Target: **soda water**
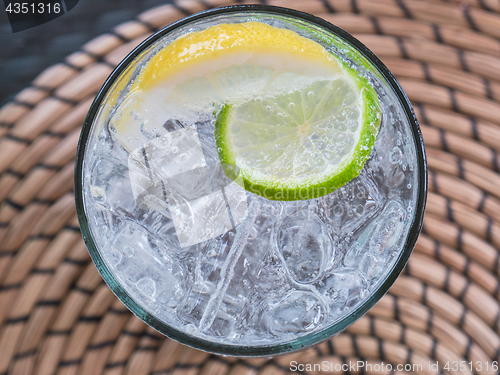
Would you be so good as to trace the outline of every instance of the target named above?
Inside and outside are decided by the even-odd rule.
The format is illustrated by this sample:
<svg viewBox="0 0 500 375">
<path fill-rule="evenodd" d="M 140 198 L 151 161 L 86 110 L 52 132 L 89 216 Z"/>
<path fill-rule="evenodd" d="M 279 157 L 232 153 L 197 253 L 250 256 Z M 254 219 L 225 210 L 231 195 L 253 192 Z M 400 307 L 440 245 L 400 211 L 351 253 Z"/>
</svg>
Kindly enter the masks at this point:
<svg viewBox="0 0 500 375">
<path fill-rule="evenodd" d="M 162 95 L 161 89 L 138 98 L 127 92 L 101 112 L 85 156 L 83 190 L 86 215 L 92 235 L 106 266 L 121 286 L 144 310 L 169 326 L 198 338 L 222 344 L 256 346 L 289 342 L 307 334 L 320 331 L 345 318 L 370 297 L 390 273 L 402 252 L 413 218 L 417 193 L 416 150 L 407 118 L 393 92 L 377 75 L 349 59 L 347 49 L 329 45 L 328 50 L 342 57 L 368 79 L 378 94 L 382 113 L 379 135 L 369 158 L 359 176 L 332 193 L 317 199 L 290 201 L 271 201 L 243 189 L 238 180 L 227 179 L 219 160 L 214 136 L 215 113 L 222 104 L 219 98 L 202 98 L 207 92 L 197 93 L 198 81 L 192 80 L 182 103 Z M 245 93 L 266 74 L 264 69 L 235 84 L 224 100 Z M 312 72 L 304 72 L 303 80 L 283 81 L 284 86 L 299 87 L 317 79 Z M 125 115 L 134 134 L 125 136 L 117 130 L 117 121 Z M 273 95 L 261 89 L 259 95 Z M 249 72 L 258 68 L 243 67 Z"/>
</svg>

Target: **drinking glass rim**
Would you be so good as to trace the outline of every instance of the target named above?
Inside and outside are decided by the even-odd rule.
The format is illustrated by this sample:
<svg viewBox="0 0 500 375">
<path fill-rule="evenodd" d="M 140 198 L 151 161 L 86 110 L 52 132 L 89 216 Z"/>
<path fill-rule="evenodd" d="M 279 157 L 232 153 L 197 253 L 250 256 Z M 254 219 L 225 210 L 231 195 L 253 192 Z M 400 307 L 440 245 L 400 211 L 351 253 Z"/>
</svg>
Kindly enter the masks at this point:
<svg viewBox="0 0 500 375">
<path fill-rule="evenodd" d="M 175 22 L 156 32 L 141 43 L 120 62 L 107 79 L 96 96 L 90 108 L 83 125 L 77 149 L 74 181 L 76 210 L 83 238 L 92 259 L 103 279 L 113 292 L 133 314 L 164 335 L 190 347 L 218 354 L 237 356 L 262 356 L 279 354 L 298 350 L 315 344 L 327 339 L 343 330 L 367 312 L 390 288 L 405 266 L 413 250 L 422 226 L 427 194 L 427 165 L 423 139 L 415 114 L 408 98 L 393 75 L 374 53 L 347 32 L 332 24 L 318 17 L 300 11 L 274 6 L 250 4 L 252 5 L 235 5 L 203 11 L 189 16 Z M 83 200 L 83 162 L 87 143 L 93 122 L 105 97 L 109 90 L 122 73 L 138 56 L 155 42 L 175 30 L 195 21 L 214 16 L 239 12 L 256 13 L 291 17 L 309 23 L 335 35 L 350 45 L 376 68 L 397 97 L 409 122 L 417 156 L 417 168 L 419 188 L 417 192 L 416 207 L 412 223 L 402 250 L 389 275 L 369 297 L 347 316 L 333 324 L 317 332 L 313 332 L 297 338 L 290 342 L 273 345 L 266 344 L 259 346 L 229 345 L 195 337 L 181 331 L 157 319 L 138 304 L 117 281 L 103 260 L 93 240 L 86 216 Z"/>
</svg>

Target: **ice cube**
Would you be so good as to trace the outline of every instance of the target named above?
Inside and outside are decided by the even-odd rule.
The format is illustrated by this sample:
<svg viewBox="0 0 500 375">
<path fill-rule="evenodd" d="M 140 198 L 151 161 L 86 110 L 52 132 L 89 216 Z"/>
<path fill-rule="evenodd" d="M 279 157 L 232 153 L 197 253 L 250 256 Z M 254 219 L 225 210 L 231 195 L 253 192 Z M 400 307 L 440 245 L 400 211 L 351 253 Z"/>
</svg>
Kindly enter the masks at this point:
<svg viewBox="0 0 500 375">
<path fill-rule="evenodd" d="M 231 167 L 227 165 L 222 166 L 221 163 L 213 163 L 209 165 L 212 185 L 214 190 L 222 190 L 229 206 L 234 226 L 239 225 L 245 218 L 248 212 L 247 197 L 246 190 L 241 186 L 244 186 L 243 180 L 240 175 L 236 174 L 233 179 L 228 178 L 224 172 L 223 168 Z"/>
<path fill-rule="evenodd" d="M 404 227 L 404 221 L 406 214 L 406 210 L 400 202 L 391 199 L 384 208 L 381 214 L 377 217 L 377 221 L 373 229 L 369 243 L 369 247 L 368 251 L 375 254 L 385 254 L 387 257 L 387 253 L 391 251 L 396 243 L 400 238 L 401 233 Z"/>
<path fill-rule="evenodd" d="M 245 190 L 236 182 L 232 182 L 227 186 L 224 189 L 225 196 L 231 212 L 233 222 L 235 226 L 236 226 L 243 222 L 246 217 L 248 213 L 247 195 Z"/>
<path fill-rule="evenodd" d="M 180 250 L 180 245 L 177 238 L 175 226 L 171 216 L 170 212 L 166 203 L 153 196 L 149 195 L 145 197 L 144 202 L 148 204 L 149 210 L 139 217 L 138 222 L 151 233 L 154 234 L 157 239 L 169 247 L 170 251 L 176 251 Z"/>
<path fill-rule="evenodd" d="M 332 241 L 324 224 L 315 213 L 311 213 L 305 210 L 301 210 L 290 216 L 283 221 L 278 232 L 277 241 L 278 253 L 282 260 L 292 279 L 300 283 L 309 283 L 314 281 L 322 272 L 327 262 L 332 257 Z"/>
<path fill-rule="evenodd" d="M 198 199 L 211 194 L 213 190 L 211 185 L 210 176 L 210 171 L 208 167 L 204 166 L 177 174 L 161 181 L 161 183 L 164 188 L 166 198 L 169 204 L 176 204 L 176 202 L 191 201 Z"/>
<path fill-rule="evenodd" d="M 364 253 L 359 257 L 358 264 L 358 268 L 365 276 L 369 280 L 373 280 L 373 278 L 377 276 L 384 271 L 384 261 L 378 256 L 374 255 L 370 253 Z"/>
<path fill-rule="evenodd" d="M 187 247 L 219 236 L 238 225 L 243 221 L 247 213 L 246 194 L 243 188 L 225 176 L 219 163 L 207 165 L 195 127 L 183 125 L 175 121 L 166 122 L 165 127 L 171 131 L 150 141 L 142 147 L 135 150 L 128 158 L 130 185 L 137 205 L 142 208 L 151 208 L 163 211 L 165 216 L 171 217 L 176 231 L 178 241 L 181 247 Z"/>
<path fill-rule="evenodd" d="M 221 269 L 221 278 L 218 283 L 216 291 L 211 297 L 204 312 L 199 326 L 201 331 L 205 331 L 209 329 L 213 323 L 217 313 L 220 308 L 222 300 L 233 277 L 234 273 L 234 268 L 242 252 L 244 247 L 247 243 L 250 232 L 259 213 L 260 209 L 258 201 L 255 199 L 251 201 L 249 208 L 249 214 L 243 222 L 237 227 L 233 242 L 227 257 Z"/>
<path fill-rule="evenodd" d="M 314 285 L 319 292 L 325 299 L 330 306 L 330 308 L 338 314 L 344 309 L 353 307 L 365 297 L 368 292 L 368 284 L 364 276 L 359 270 L 346 268 L 333 270 L 326 274 L 319 280 Z"/>
<path fill-rule="evenodd" d="M 399 164 L 391 164 L 390 166 L 386 164 L 385 170 L 386 180 L 388 185 L 391 189 L 395 189 L 399 187 L 404 181 L 405 179 L 405 175 L 402 166 Z"/>
<path fill-rule="evenodd" d="M 189 202 L 169 206 L 173 221 L 175 225 L 177 236 L 181 247 L 187 247 L 210 239 L 219 236 L 233 228 L 225 200 L 221 191 L 217 191 L 199 199 Z"/>
<path fill-rule="evenodd" d="M 384 266 L 389 262 L 393 252 L 398 248 L 397 243 L 401 238 L 401 234 L 404 228 L 404 223 L 405 211 L 401 203 L 392 199 L 386 205 L 378 216 L 372 221 L 371 225 L 367 227 L 353 240 L 343 245 L 347 248 L 344 256 L 343 263 L 346 267 L 356 268 L 363 273 L 369 281 L 380 275 L 385 270 Z"/>
<path fill-rule="evenodd" d="M 264 322 L 271 333 L 280 336 L 284 334 L 301 334 L 313 330 L 322 324 L 327 309 L 321 301 L 313 293 L 306 291 L 301 291 L 297 290 L 291 292 L 278 302 L 271 304 L 264 310 L 261 318 Z"/>
<path fill-rule="evenodd" d="M 156 301 L 167 307 L 171 308 L 179 305 L 179 299 L 183 298 L 182 290 L 186 279 L 184 270 L 180 263 L 173 258 L 173 254 L 164 242 L 154 237 L 144 228 L 136 222 L 129 220 L 125 220 L 115 230 L 114 240 L 110 244 L 111 251 L 102 251 L 101 255 L 106 263 L 118 271 L 116 275 L 121 282 L 125 284 L 132 297 L 146 302 L 149 306 L 152 302 Z M 162 314 L 172 314 L 172 310 Z"/>
<path fill-rule="evenodd" d="M 269 301 L 277 302 L 286 292 L 290 290 L 290 283 L 287 277 L 287 272 L 282 261 L 278 256 L 271 252 L 264 257 L 260 266 L 255 276 L 255 287 L 256 293 L 259 298 L 265 298 Z"/>
<path fill-rule="evenodd" d="M 114 266 L 120 262 L 123 256 L 123 252 L 117 249 L 113 246 L 109 248 L 109 253 L 108 257 L 107 257 L 111 264 Z"/>
<path fill-rule="evenodd" d="M 138 207 L 132 193 L 128 171 L 126 166 L 120 160 L 109 155 L 104 154 L 97 157 L 92 167 L 92 171 L 90 175 L 90 195 L 96 204 L 116 212 L 120 212 L 127 216 L 132 217 L 136 215 Z"/>
<path fill-rule="evenodd" d="M 210 334 L 216 337 L 227 337 L 234 333 L 235 331 L 236 320 L 236 316 L 230 314 L 222 310 L 219 310 L 210 327 Z"/>
<path fill-rule="evenodd" d="M 322 202 L 326 216 L 338 231 L 339 229 L 345 236 L 349 236 L 378 213 L 381 209 L 384 201 L 377 187 L 368 174 L 367 170 L 363 170 L 358 177 L 352 180 L 344 186 L 323 198 Z"/>
<path fill-rule="evenodd" d="M 215 120 L 211 119 L 203 122 L 197 121 L 195 125 L 196 125 L 201 147 L 205 156 L 207 164 L 214 164 L 219 163 L 220 160 L 217 146 L 213 139 L 215 132 Z"/>
<path fill-rule="evenodd" d="M 166 133 L 151 140 L 137 148 L 129 155 L 128 164 L 133 195 L 136 200 L 147 191 L 154 187 L 159 197 L 163 196 L 160 190 L 161 182 L 171 177 L 179 175 L 182 176 L 182 173 L 206 167 L 206 163 L 195 128 L 190 126 L 186 126 L 180 129 Z M 180 178 L 180 182 L 185 182 L 186 178 Z M 175 178 L 173 182 L 175 185 Z"/>
</svg>

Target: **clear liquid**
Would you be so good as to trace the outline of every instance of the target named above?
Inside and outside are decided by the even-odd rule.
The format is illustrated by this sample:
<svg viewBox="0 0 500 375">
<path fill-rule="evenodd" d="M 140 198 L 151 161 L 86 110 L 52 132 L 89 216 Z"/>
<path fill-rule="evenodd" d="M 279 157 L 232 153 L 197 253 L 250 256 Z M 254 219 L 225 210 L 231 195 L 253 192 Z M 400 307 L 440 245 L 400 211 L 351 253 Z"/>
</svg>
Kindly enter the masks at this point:
<svg viewBox="0 0 500 375">
<path fill-rule="evenodd" d="M 198 118 L 184 117 L 180 125 L 175 114 L 150 111 L 149 115 L 163 120 L 161 128 L 156 125 L 144 130 L 142 139 L 133 141 L 143 145 L 130 151 L 114 132 L 112 118 L 117 112 L 111 112 L 93 138 L 84 166 L 84 204 L 94 240 L 107 266 L 130 296 L 156 318 L 179 330 L 210 341 L 233 345 L 262 345 L 283 343 L 325 328 L 349 315 L 372 294 L 391 271 L 400 254 L 413 219 L 417 196 L 416 151 L 408 122 L 391 90 L 368 72 L 364 72 L 378 93 L 382 111 L 382 121 L 379 134 L 369 159 L 359 176 L 331 194 L 317 199 L 298 201 L 271 201 L 246 191 L 222 174 L 214 137 L 214 119 L 201 109 Z M 136 113 L 137 121 L 142 123 L 148 113 Z"/>
</svg>

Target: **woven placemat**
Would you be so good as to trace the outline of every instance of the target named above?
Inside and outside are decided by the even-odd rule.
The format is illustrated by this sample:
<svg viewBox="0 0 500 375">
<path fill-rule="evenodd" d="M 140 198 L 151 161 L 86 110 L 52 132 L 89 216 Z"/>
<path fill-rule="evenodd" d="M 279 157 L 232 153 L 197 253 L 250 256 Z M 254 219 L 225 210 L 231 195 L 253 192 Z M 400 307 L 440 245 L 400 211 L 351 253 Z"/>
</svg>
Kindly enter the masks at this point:
<svg viewBox="0 0 500 375">
<path fill-rule="evenodd" d="M 280 374 L 289 372 L 291 360 L 299 364 L 330 363 L 333 373 L 364 373 L 360 370 L 340 366 L 360 360 L 373 364 L 394 364 L 393 370 L 373 368 L 368 374 L 439 373 L 428 365 L 438 360 L 442 370 L 448 360 L 451 367 L 444 373 L 498 373 L 491 364 L 500 355 L 500 156 L 500 1 L 494 0 L 439 1 L 429 0 L 268 0 L 268 4 L 289 7 L 317 15 L 352 33 L 380 57 L 398 79 L 414 105 L 426 143 L 429 169 L 429 196 L 423 231 L 403 275 L 371 311 L 340 335 L 305 351 L 272 358 L 241 359 L 215 356 L 186 347 L 160 335 L 131 314 L 103 282 L 87 252 L 78 227 L 73 196 L 73 163 L 81 126 L 94 95 L 115 66 L 135 46 L 154 31 L 182 17 L 212 7 L 232 4 L 227 0 L 178 0 L 175 4 L 156 7 L 88 43 L 60 63 L 46 70 L 0 111 L 0 374 L 84 374 L 151 374 Z M 397 371 L 396 364 L 412 364 L 409 372 Z M 466 361 L 466 367 L 453 367 L 451 361 Z"/>
</svg>

